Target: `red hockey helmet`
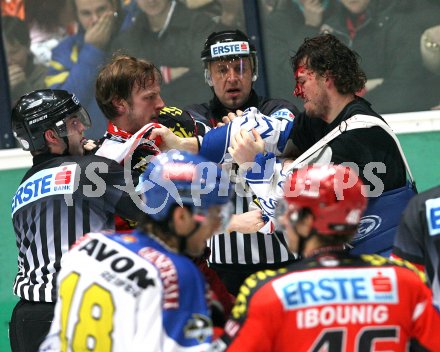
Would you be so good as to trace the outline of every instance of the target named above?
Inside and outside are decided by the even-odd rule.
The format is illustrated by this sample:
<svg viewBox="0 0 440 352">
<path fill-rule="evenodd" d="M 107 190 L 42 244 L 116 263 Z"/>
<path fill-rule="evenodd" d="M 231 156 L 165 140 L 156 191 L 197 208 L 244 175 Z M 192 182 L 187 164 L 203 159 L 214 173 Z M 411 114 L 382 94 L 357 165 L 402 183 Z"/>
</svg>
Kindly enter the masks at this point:
<svg viewBox="0 0 440 352">
<path fill-rule="evenodd" d="M 319 234 L 326 235 L 343 234 L 350 234 L 354 232 L 367 205 L 367 200 L 361 192 L 363 184 L 356 173 L 349 166 L 335 165 L 310 165 L 298 170 L 287 178 L 284 188 L 284 198 L 287 204 L 287 211 L 291 220 L 297 219 L 298 215 L 301 210 L 308 209 L 314 215 L 314 222 L 313 226 Z"/>
</svg>

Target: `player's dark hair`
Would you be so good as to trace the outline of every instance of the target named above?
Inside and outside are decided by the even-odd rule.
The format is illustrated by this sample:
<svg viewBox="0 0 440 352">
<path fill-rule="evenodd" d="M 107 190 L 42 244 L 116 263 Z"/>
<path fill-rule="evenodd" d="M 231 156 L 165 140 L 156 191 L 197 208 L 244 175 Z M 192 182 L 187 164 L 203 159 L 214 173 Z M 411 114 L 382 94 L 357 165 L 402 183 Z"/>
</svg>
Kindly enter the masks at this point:
<svg viewBox="0 0 440 352">
<path fill-rule="evenodd" d="M 291 65 L 294 72 L 302 65 L 305 64 L 307 68 L 317 73 L 322 76 L 329 75 L 333 78 L 337 91 L 341 94 L 354 94 L 360 91 L 364 87 L 367 80 L 366 75 L 359 65 L 360 56 L 341 42 L 333 34 L 324 34 L 311 38 L 306 38 L 293 57 L 291 57 Z"/>
</svg>

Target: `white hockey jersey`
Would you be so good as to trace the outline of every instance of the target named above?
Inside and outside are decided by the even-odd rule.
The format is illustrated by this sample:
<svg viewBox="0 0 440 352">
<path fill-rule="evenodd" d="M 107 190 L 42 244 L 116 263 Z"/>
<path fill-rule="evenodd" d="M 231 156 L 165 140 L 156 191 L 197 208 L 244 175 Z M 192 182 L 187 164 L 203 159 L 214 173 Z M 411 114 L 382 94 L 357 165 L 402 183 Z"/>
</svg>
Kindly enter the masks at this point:
<svg viewBox="0 0 440 352">
<path fill-rule="evenodd" d="M 83 237 L 68 254 L 63 257 L 62 269 L 58 278 L 59 296 L 56 306 L 54 319 L 49 334 L 41 346 L 40 351 L 170 351 L 206 351 L 212 339 L 212 325 L 208 309 L 205 280 L 195 265 L 187 258 L 171 251 L 153 237 L 138 231 L 128 234 L 115 233 L 111 234 L 91 233 Z"/>
</svg>

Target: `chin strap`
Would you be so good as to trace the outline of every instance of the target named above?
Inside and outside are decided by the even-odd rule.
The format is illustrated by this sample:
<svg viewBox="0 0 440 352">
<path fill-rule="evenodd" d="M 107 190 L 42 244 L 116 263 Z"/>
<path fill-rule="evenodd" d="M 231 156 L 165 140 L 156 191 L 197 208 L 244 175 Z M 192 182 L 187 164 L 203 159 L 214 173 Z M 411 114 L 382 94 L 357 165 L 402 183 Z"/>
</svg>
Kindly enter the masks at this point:
<svg viewBox="0 0 440 352">
<path fill-rule="evenodd" d="M 194 235 L 201 225 L 199 222 L 196 222 L 195 228 L 189 232 L 186 236 L 181 236 L 177 235 L 174 229 L 174 224 L 170 222 L 169 225 L 170 235 L 176 238 L 177 238 L 178 244 L 178 252 L 180 253 L 184 253 L 186 252 L 187 240 Z"/>
<path fill-rule="evenodd" d="M 67 136 L 63 137 L 61 137 L 65 143 L 66 144 L 66 148 L 63 153 L 62 155 L 69 155 L 69 141 Z"/>
<path fill-rule="evenodd" d="M 317 232 L 313 229 L 312 230 L 309 235 L 310 236 L 304 236 L 297 231 L 295 227 L 295 232 L 296 232 L 299 238 L 298 247 L 298 254 L 299 258 L 304 258 L 303 252 L 306 244 L 311 238 L 315 236 Z"/>
</svg>

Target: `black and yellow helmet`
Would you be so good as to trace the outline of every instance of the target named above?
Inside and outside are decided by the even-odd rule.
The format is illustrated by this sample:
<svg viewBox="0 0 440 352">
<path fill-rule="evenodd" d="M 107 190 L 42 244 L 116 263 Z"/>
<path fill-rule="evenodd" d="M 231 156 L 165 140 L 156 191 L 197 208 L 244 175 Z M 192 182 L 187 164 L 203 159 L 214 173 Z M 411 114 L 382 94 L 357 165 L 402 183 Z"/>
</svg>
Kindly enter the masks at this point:
<svg viewBox="0 0 440 352">
<path fill-rule="evenodd" d="M 162 108 L 157 118 L 157 122 L 163 125 L 169 129 L 175 134 L 180 137 L 183 138 L 193 137 L 197 135 L 197 128 L 195 120 L 189 112 L 176 107 L 168 106 Z"/>
</svg>

